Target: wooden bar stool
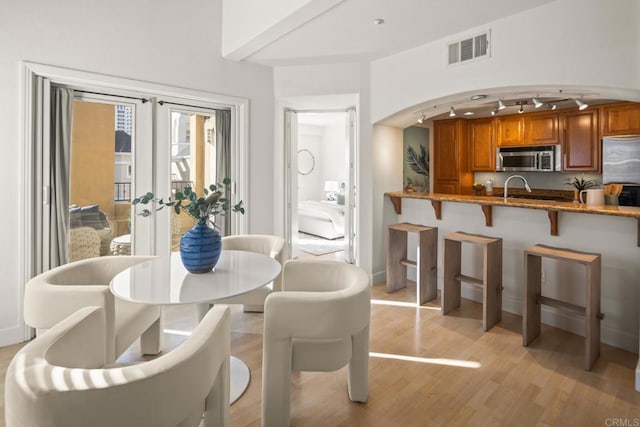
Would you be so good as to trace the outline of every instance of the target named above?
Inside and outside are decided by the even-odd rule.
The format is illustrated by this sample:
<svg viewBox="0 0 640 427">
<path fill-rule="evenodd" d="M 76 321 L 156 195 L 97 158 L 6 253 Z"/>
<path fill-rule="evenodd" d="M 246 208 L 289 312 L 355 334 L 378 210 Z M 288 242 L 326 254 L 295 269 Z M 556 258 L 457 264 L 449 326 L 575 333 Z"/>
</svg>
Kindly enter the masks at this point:
<svg viewBox="0 0 640 427">
<path fill-rule="evenodd" d="M 417 294 L 417 304 L 423 304 L 437 297 L 437 237 L 438 231 L 437 227 L 430 227 L 406 223 L 401 223 L 388 226 L 388 242 L 386 275 L 387 273 L 386 292 L 390 293 L 407 286 L 407 265 L 417 267 L 417 280 L 416 284 Z M 416 262 L 407 259 L 407 236 L 410 231 L 418 234 L 418 241 Z"/>
<path fill-rule="evenodd" d="M 523 346 L 527 346 L 540 335 L 541 327 L 541 305 L 544 304 L 568 311 L 585 317 L 585 370 L 590 371 L 600 352 L 600 320 L 605 317 L 600 311 L 601 275 L 601 255 L 596 253 L 588 253 L 536 244 L 524 252 L 524 272 L 525 276 L 524 291 L 523 336 Z M 586 267 L 586 307 L 579 306 L 544 296 L 541 292 L 541 281 L 542 261 L 543 257 L 582 264 Z"/>
<path fill-rule="evenodd" d="M 459 232 L 455 232 L 444 235 L 444 283 L 442 293 L 442 303 L 441 308 L 443 316 L 461 305 L 461 281 L 481 287 L 483 291 L 483 331 L 487 331 L 501 319 L 502 305 L 502 239 Z M 482 247 L 483 253 L 483 278 L 479 279 L 461 274 L 461 250 L 462 243 L 467 243 Z"/>
</svg>

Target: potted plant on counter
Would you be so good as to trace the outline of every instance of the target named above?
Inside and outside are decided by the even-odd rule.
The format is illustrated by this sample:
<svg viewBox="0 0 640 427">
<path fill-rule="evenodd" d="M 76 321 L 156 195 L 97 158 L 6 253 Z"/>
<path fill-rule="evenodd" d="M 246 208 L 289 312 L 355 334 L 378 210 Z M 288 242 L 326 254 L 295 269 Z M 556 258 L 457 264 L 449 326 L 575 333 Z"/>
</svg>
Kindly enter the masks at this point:
<svg viewBox="0 0 640 427">
<path fill-rule="evenodd" d="M 179 214 L 184 211 L 196 220 L 196 225 L 182 236 L 180 240 L 180 255 L 184 266 L 190 273 L 205 273 L 211 271 L 217 262 L 221 252 L 221 237 L 215 222 L 215 216 L 225 214 L 229 211 L 244 214 L 245 210 L 242 201 L 232 205 L 230 200 L 222 195 L 229 193 L 231 180 L 225 177 L 221 184 L 211 184 L 208 188 L 204 188 L 202 197 L 188 185 L 183 191 L 176 192 L 174 198 L 165 199 L 156 197 L 151 191 L 131 201 L 133 205 L 141 204 L 145 205 L 150 204 L 155 205 L 155 211 L 161 210 L 165 207 L 172 207 L 175 213 Z M 138 214 L 144 217 L 150 216 L 152 212 L 149 208 L 145 208 Z"/>
<path fill-rule="evenodd" d="M 597 185 L 597 181 L 593 180 L 589 180 L 585 179 L 583 174 L 582 178 L 575 177 L 565 184 L 572 186 L 574 188 L 573 193 L 574 191 L 573 203 L 580 203 L 579 194 L 580 196 L 580 191 L 592 188 Z"/>
</svg>

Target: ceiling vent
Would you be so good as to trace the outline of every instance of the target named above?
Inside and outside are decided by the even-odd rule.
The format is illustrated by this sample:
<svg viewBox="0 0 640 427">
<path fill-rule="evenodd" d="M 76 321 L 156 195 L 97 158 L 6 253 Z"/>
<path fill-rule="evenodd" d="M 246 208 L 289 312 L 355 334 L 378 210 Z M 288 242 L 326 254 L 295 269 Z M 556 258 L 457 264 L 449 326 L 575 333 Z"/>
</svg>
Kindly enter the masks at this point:
<svg viewBox="0 0 640 427">
<path fill-rule="evenodd" d="M 483 32 L 484 33 L 452 43 L 448 44 L 448 64 L 450 65 L 490 56 L 489 42 L 490 36 L 490 31 Z"/>
</svg>

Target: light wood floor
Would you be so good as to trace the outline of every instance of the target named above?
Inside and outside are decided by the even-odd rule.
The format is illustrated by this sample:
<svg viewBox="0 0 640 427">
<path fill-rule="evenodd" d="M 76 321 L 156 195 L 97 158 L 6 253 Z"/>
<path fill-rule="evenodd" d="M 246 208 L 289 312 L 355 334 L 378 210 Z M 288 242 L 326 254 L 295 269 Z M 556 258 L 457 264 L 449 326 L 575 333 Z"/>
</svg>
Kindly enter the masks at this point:
<svg viewBox="0 0 640 427">
<path fill-rule="evenodd" d="M 345 369 L 331 373 L 296 373 L 292 375 L 292 414 L 292 426 L 421 426 L 458 425 L 487 426 L 495 425 L 516 426 L 548 425 L 553 426 L 593 426 L 636 425 L 640 420 L 640 394 L 634 391 L 634 370 L 638 355 L 602 344 L 601 356 L 590 373 L 583 370 L 583 338 L 551 327 L 544 327 L 540 338 L 528 348 L 522 347 L 521 320 L 519 316 L 503 313 L 503 321 L 485 334 L 481 329 L 481 305 L 464 299 L 461 308 L 446 316 L 442 316 L 437 303 L 430 303 L 420 308 L 379 304 L 376 300 L 414 301 L 415 286 L 387 295 L 383 286 L 374 286 L 370 345 L 369 402 L 365 404 L 352 403 L 347 398 Z M 231 408 L 232 426 L 260 426 L 262 323 L 262 314 L 242 313 L 239 307 L 232 307 L 232 353 L 245 361 L 251 369 L 252 378 L 248 390 Z M 166 309 L 168 330 L 191 330 L 196 324 L 195 309 L 185 306 Z M 4 373 L 11 358 L 20 346 L 0 348 L 0 406 L 3 402 Z M 185 337 L 171 333 L 167 337 L 167 349 L 174 347 Z M 134 347 L 120 359 L 134 359 L 138 357 Z M 0 414 L 4 418 L 3 405 Z"/>
</svg>

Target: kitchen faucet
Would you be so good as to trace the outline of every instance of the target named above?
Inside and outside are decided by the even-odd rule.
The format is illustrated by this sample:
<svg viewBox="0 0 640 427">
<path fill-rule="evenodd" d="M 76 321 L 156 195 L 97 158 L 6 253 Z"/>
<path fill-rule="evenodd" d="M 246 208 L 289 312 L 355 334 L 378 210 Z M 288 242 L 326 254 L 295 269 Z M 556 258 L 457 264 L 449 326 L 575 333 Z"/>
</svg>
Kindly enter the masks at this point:
<svg viewBox="0 0 640 427">
<path fill-rule="evenodd" d="M 526 180 L 523 176 L 519 175 L 512 175 L 507 178 L 504 184 L 504 200 L 506 203 L 507 199 L 508 185 L 509 181 L 513 178 L 519 178 L 523 181 L 525 188 L 527 192 L 531 192 L 532 191 Z"/>
</svg>

